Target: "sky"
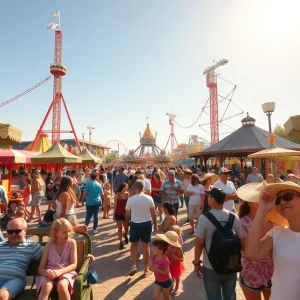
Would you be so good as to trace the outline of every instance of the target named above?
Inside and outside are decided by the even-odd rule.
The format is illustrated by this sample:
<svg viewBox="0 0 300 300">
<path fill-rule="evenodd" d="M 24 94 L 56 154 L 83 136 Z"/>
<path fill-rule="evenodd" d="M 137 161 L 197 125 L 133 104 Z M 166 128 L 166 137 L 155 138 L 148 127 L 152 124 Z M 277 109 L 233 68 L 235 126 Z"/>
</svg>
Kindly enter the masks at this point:
<svg viewBox="0 0 300 300">
<path fill-rule="evenodd" d="M 219 117 L 230 118 L 220 126 L 220 139 L 241 126 L 242 114 L 234 118 L 229 117 L 244 111 L 244 118 L 247 112 L 256 119 L 257 126 L 268 130 L 268 121 L 260 105 L 265 102 L 277 102 L 271 125 L 284 124 L 290 116 L 299 114 L 300 22 L 298 15 L 300 4 L 299 0 L 213 0 L 88 0 L 84 1 L 74 0 L 58 1 L 14 0 L 1 2 L 0 8 L 3 13 L 0 18 L 1 38 L 0 54 L 1 58 L 0 103 L 12 98 L 49 76 L 49 65 L 53 63 L 54 49 L 54 31 L 47 29 L 48 24 L 58 20 L 50 14 L 61 9 L 61 29 L 63 33 L 63 62 L 67 68 L 67 74 L 63 79 L 63 93 L 78 137 L 88 139 L 88 126 L 93 126 L 92 141 L 114 147 L 118 144 L 109 141 L 119 140 L 126 149 L 136 149 L 139 144 L 139 132 L 144 132 L 148 120 L 153 133 L 157 131 L 157 143 L 160 148 L 165 148 L 170 132 L 170 127 L 166 113 L 176 113 L 175 135 L 178 143 L 187 143 L 190 135 L 197 135 L 209 141 L 209 126 L 198 127 L 209 122 L 209 109 L 202 113 L 200 120 L 196 121 L 209 96 L 209 92 L 203 70 L 222 58 L 228 59 L 228 64 L 217 69 L 218 76 L 227 80 L 218 79 L 218 92 L 225 97 L 237 85 L 232 101 L 224 115 L 228 100 L 219 104 Z M 23 131 L 22 140 L 33 140 L 52 100 L 53 78 L 33 91 L 13 102 L 0 108 L 2 121 L 10 123 Z M 62 129 L 70 129 L 65 113 L 62 113 Z M 51 117 L 44 128 L 51 129 Z M 61 138 L 72 138 L 70 134 L 62 134 Z"/>
</svg>

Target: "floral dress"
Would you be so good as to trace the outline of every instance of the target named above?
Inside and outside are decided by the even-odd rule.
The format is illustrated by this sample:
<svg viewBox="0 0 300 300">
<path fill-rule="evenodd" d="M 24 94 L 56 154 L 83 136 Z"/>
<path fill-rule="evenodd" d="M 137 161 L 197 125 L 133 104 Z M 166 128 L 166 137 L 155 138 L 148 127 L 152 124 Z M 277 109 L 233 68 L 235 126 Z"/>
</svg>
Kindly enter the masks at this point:
<svg viewBox="0 0 300 300">
<path fill-rule="evenodd" d="M 274 268 L 273 264 L 273 260 L 271 256 L 268 256 L 258 261 L 251 260 L 244 256 L 244 253 L 242 256 L 242 270 L 240 274 L 246 286 L 251 288 L 260 289 L 265 287 L 270 288 L 271 286 L 271 280 L 273 273 Z M 252 224 L 252 220 L 247 216 L 240 218 L 241 226 L 241 238 L 247 237 L 250 228 Z"/>
</svg>

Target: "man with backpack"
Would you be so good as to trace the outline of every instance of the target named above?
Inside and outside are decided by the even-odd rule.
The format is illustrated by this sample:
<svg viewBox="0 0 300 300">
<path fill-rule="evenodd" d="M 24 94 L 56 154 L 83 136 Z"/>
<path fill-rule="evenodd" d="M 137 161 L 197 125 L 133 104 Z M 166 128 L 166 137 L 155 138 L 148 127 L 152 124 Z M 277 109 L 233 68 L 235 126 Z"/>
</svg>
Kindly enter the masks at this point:
<svg viewBox="0 0 300 300">
<path fill-rule="evenodd" d="M 206 192 L 208 195 L 208 203 L 212 210 L 201 215 L 197 226 L 195 232 L 196 239 L 195 244 L 195 258 L 193 262 L 195 268 L 195 272 L 198 277 L 201 277 L 201 270 L 202 270 L 205 289 L 208 300 L 235 300 L 236 296 L 235 287 L 236 289 L 237 272 L 241 271 L 241 252 L 240 229 L 240 221 L 237 215 L 223 208 L 226 195 L 222 189 L 213 188 L 212 190 Z M 200 258 L 203 250 L 203 269 Z"/>
</svg>

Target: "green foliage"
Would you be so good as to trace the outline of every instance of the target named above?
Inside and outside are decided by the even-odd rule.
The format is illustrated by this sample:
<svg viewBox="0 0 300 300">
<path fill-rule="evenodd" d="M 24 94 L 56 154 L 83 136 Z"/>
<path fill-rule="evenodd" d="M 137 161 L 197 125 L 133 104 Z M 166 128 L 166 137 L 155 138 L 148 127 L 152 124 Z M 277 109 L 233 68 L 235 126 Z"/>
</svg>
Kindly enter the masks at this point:
<svg viewBox="0 0 300 300">
<path fill-rule="evenodd" d="M 290 141 L 295 143 L 300 144 L 300 138 L 298 137 L 291 137 L 286 134 L 284 127 L 278 124 L 277 123 L 273 130 L 273 133 Z"/>
<path fill-rule="evenodd" d="M 110 163 L 115 160 L 117 156 L 116 153 L 112 152 L 110 152 L 108 156 L 105 157 L 105 163 Z"/>
</svg>

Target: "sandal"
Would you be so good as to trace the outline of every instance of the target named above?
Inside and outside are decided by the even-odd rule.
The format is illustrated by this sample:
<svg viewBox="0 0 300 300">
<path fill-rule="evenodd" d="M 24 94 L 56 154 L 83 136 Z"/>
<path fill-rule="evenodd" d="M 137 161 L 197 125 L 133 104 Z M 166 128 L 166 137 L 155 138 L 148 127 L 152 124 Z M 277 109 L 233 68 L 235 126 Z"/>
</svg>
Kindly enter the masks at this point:
<svg viewBox="0 0 300 300">
<path fill-rule="evenodd" d="M 137 268 L 134 264 L 130 269 L 129 276 L 132 276 L 136 274 L 137 272 Z"/>
<path fill-rule="evenodd" d="M 142 277 L 146 278 L 150 276 L 153 272 L 152 271 L 148 271 L 142 275 L 144 276 Z"/>
<path fill-rule="evenodd" d="M 173 292 L 173 293 L 175 296 L 179 294 L 178 288 L 177 290 L 176 288 Z"/>
</svg>

